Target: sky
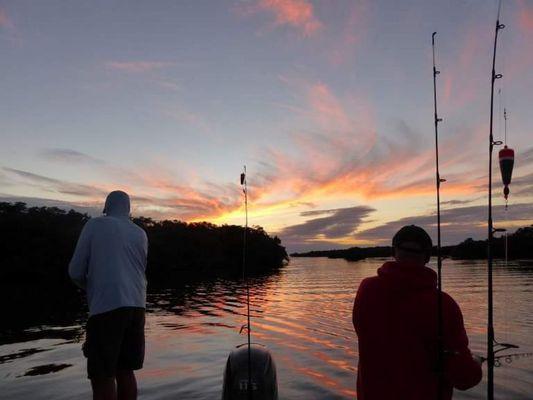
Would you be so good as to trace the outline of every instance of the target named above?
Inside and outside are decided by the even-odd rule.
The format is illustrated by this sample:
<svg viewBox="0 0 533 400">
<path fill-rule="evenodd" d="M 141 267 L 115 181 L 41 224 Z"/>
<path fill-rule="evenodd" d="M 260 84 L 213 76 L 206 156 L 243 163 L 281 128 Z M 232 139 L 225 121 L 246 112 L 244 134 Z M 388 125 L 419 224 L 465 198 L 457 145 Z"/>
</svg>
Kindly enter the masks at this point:
<svg viewBox="0 0 533 400">
<path fill-rule="evenodd" d="M 0 0 L 0 201 L 24 201 L 30 205 L 71 208 L 99 216 L 107 192 L 120 188 L 132 196 L 133 214 L 162 219 L 244 224 L 243 196 L 238 176 L 247 165 L 250 224 L 263 226 L 268 232 L 279 236 L 290 251 L 389 244 L 394 231 L 407 224 L 421 224 L 436 239 L 435 151 L 431 35 L 436 30 L 437 92 L 440 118 L 439 149 L 441 176 L 447 180 L 441 187 L 443 244 L 454 244 L 469 237 L 481 239 L 486 236 L 491 59 L 497 7 L 496 0 L 357 0 L 119 1 L 52 1 Z M 500 20 L 507 26 L 500 33 L 496 71 L 505 75 L 496 83 L 494 136 L 499 139 L 504 137 L 503 109 L 507 110 L 508 145 L 517 151 L 508 210 L 504 207 L 496 147 L 493 173 L 495 225 L 511 230 L 533 224 L 533 117 L 533 0 L 504 0 Z"/>
</svg>

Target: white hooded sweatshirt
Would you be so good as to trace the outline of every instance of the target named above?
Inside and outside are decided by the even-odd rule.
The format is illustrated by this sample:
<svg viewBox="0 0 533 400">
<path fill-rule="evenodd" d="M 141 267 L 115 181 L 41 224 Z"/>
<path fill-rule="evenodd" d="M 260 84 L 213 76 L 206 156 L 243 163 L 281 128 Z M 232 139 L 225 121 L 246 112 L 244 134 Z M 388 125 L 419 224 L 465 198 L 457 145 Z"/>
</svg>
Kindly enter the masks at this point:
<svg viewBox="0 0 533 400">
<path fill-rule="evenodd" d="M 147 261 L 148 240 L 145 231 L 133 223 L 129 218 L 130 208 L 129 196 L 125 193 L 120 191 L 114 191 L 108 195 L 104 210 L 105 216 L 93 218 L 88 221 L 81 232 L 74 254 L 69 265 L 69 274 L 72 280 L 80 287 L 86 290 L 90 316 L 113 310 L 122 307 L 140 307 L 145 308 L 146 300 L 146 277 L 145 273 Z"/>
</svg>

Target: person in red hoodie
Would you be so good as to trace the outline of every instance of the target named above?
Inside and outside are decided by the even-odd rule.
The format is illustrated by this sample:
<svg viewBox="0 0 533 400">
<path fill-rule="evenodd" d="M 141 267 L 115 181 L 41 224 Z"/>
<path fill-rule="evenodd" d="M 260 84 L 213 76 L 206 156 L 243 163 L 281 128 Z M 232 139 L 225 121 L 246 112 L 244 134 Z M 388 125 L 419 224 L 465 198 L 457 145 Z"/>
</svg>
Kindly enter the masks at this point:
<svg viewBox="0 0 533 400">
<path fill-rule="evenodd" d="M 442 292 L 442 364 L 439 369 L 437 289 L 437 274 L 425 265 L 431 257 L 432 241 L 426 231 L 413 224 L 399 230 L 393 238 L 394 260 L 387 262 L 377 270 L 377 276 L 364 279 L 359 286 L 353 307 L 353 325 L 358 336 L 359 358 L 357 382 L 357 400 L 451 400 L 454 389 L 465 390 L 478 384 L 482 377 L 481 358 L 471 354 L 460 308 L 450 295 Z"/>
</svg>

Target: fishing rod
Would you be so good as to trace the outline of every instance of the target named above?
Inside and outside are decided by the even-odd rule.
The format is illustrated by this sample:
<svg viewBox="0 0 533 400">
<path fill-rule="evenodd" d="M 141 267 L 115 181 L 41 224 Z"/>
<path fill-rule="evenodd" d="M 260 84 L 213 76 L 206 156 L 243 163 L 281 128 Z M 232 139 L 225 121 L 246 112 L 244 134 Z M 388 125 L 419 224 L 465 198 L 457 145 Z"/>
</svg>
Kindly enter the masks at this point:
<svg viewBox="0 0 533 400">
<path fill-rule="evenodd" d="M 435 37 L 438 32 L 433 32 L 432 37 L 433 74 L 434 111 L 435 143 L 436 165 L 435 163 L 437 206 L 437 293 L 438 291 L 437 300 L 437 362 L 438 384 L 438 399 L 442 399 L 442 384 L 443 362 L 443 338 L 442 303 L 442 268 L 441 245 L 441 226 L 440 203 L 440 184 L 446 180 L 440 177 L 439 164 L 438 131 L 438 124 L 443 120 L 438 117 L 437 104 L 437 96 L 436 79 L 438 74 L 440 74 L 436 67 L 435 56 Z"/>
<path fill-rule="evenodd" d="M 247 343 L 239 344 L 229 355 L 224 373 L 223 388 L 223 400 L 245 399 L 252 400 L 256 398 L 278 400 L 278 395 L 275 363 L 271 354 L 266 347 L 251 341 L 251 316 L 250 293 L 250 281 L 247 275 L 248 242 L 249 238 L 248 217 L 248 190 L 246 165 L 240 175 L 240 182 L 244 196 L 245 225 L 243 235 L 242 262 L 242 277 L 246 294 L 246 309 L 247 322 L 241 326 L 240 335 L 246 328 L 247 336 Z"/>
<path fill-rule="evenodd" d="M 247 329 L 247 341 L 248 349 L 247 347 L 248 365 L 248 383 L 247 387 L 248 399 L 252 400 L 252 378 L 251 355 L 251 329 L 250 306 L 250 291 L 248 279 L 246 277 L 246 258 L 247 242 L 248 220 L 248 196 L 247 198 L 248 191 L 247 187 L 246 164 L 240 176 L 240 182 L 243 189 L 245 210 L 245 227 L 243 235 L 243 247 L 242 266 L 243 280 L 246 286 L 247 317 L 246 331 Z"/>
<path fill-rule="evenodd" d="M 493 314 L 493 246 L 494 233 L 501 232 L 505 232 L 505 257 L 506 263 L 508 258 L 507 241 L 507 230 L 502 228 L 494 228 L 492 216 L 492 155 L 494 146 L 498 146 L 505 144 L 504 148 L 499 151 L 499 162 L 502 180 L 504 187 L 505 208 L 507 209 L 508 196 L 510 192 L 508 187 L 511 182 L 514 163 L 514 150 L 507 146 L 507 112 L 504 108 L 505 132 L 505 143 L 499 140 L 494 140 L 493 131 L 494 89 L 495 81 L 502 78 L 503 74 L 497 74 L 495 70 L 495 66 L 499 31 L 505 28 L 505 25 L 500 23 L 501 4 L 501 0 L 499 2 L 495 31 L 491 78 L 490 120 L 489 131 L 489 172 L 488 195 L 488 242 L 487 251 L 488 289 L 487 350 L 487 357 L 482 357 L 482 361 L 487 361 L 487 400 L 494 400 L 494 368 L 502 366 L 501 361 L 504 360 L 508 365 L 517 359 L 532 357 L 533 353 L 529 352 L 495 355 L 506 350 L 520 348 L 515 344 L 497 342 L 495 338 Z"/>
<path fill-rule="evenodd" d="M 492 215 L 492 156 L 494 146 L 501 145 L 502 141 L 495 141 L 493 135 L 493 120 L 494 98 L 494 85 L 496 80 L 502 78 L 502 74 L 496 74 L 495 68 L 498 34 L 506 25 L 500 23 L 501 1 L 500 0 L 495 28 L 491 80 L 490 116 L 489 135 L 489 172 L 488 195 L 488 234 L 487 257 L 488 281 L 488 308 L 487 331 L 487 400 L 494 400 L 494 377 L 495 355 L 494 347 L 498 345 L 495 339 L 494 333 L 493 310 L 493 254 L 492 250 L 494 233 L 502 230 L 494 230 Z"/>
</svg>

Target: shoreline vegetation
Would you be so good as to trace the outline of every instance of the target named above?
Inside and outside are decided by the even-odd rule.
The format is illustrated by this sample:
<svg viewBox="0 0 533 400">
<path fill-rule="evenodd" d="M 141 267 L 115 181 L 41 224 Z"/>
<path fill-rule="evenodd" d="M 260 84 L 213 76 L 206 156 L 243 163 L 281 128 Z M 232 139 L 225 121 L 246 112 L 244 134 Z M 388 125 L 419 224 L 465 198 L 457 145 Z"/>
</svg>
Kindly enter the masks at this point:
<svg viewBox="0 0 533 400">
<path fill-rule="evenodd" d="M 81 229 L 90 217 L 73 210 L 67 211 L 53 207 L 27 207 L 25 203 L 12 203 L 0 202 L 0 311 L 3 317 L 0 323 L 0 339 L 11 331 L 15 331 L 32 326 L 51 324 L 67 320 L 80 320 L 86 309 L 84 294 L 69 280 L 68 265 Z M 245 227 L 233 225 L 218 226 L 207 222 L 189 223 L 173 220 L 156 221 L 149 218 L 139 217 L 132 220 L 146 231 L 149 239 L 149 249 L 147 275 L 149 290 L 181 287 L 188 282 L 217 278 L 241 279 L 242 275 L 243 237 Z M 247 268 L 250 275 L 261 275 L 275 273 L 290 260 L 279 238 L 270 236 L 261 227 L 255 226 L 247 230 Z M 355 247 L 348 249 L 294 253 L 292 257 L 319 257 L 340 258 L 355 261 L 370 257 L 390 257 L 392 250 L 387 246 L 363 248 Z M 509 259 L 533 259 L 533 226 L 519 229 L 508 237 Z M 468 239 L 456 246 L 445 246 L 442 253 L 446 257 L 465 259 L 483 259 L 486 254 L 486 242 Z M 504 238 L 495 238 L 495 257 L 504 258 Z"/>
<path fill-rule="evenodd" d="M 300 253 L 291 253 L 290 257 L 325 257 L 333 259 L 344 259 L 348 261 L 358 261 L 366 258 L 379 257 L 388 257 L 392 255 L 392 246 L 378 246 L 376 247 L 353 247 L 345 249 L 339 249 L 316 251 L 312 251 Z M 513 233 L 509 234 L 507 238 L 507 258 L 510 260 L 523 260 L 529 262 L 533 262 L 533 226 L 518 229 Z M 461 260 L 486 259 L 487 253 L 487 240 L 475 240 L 469 238 L 458 244 L 451 246 L 441 246 L 441 253 L 443 257 Z M 493 253 L 495 258 L 505 259 L 505 236 L 501 236 L 493 239 Z M 432 256 L 436 256 L 436 246 L 433 246 Z"/>
<path fill-rule="evenodd" d="M 64 315 L 77 315 L 86 308 L 84 296 L 69 279 L 68 266 L 81 230 L 90 217 L 73 210 L 67 211 L 53 207 L 27 207 L 25 203 L 12 203 L 0 202 L 0 311 L 3 317 L 0 323 L 0 331 L 23 328 L 32 325 L 45 324 L 64 319 Z M 242 278 L 243 241 L 244 227 L 233 225 L 216 225 L 206 222 L 190 223 L 174 220 L 155 221 L 149 218 L 139 217 L 131 220 L 146 230 L 149 242 L 147 277 L 149 288 L 171 288 L 180 286 L 187 281 L 217 277 Z M 279 238 L 270 236 L 259 225 L 247 229 L 247 272 L 253 275 L 266 274 L 278 270 L 288 262 L 288 255 Z"/>
</svg>

